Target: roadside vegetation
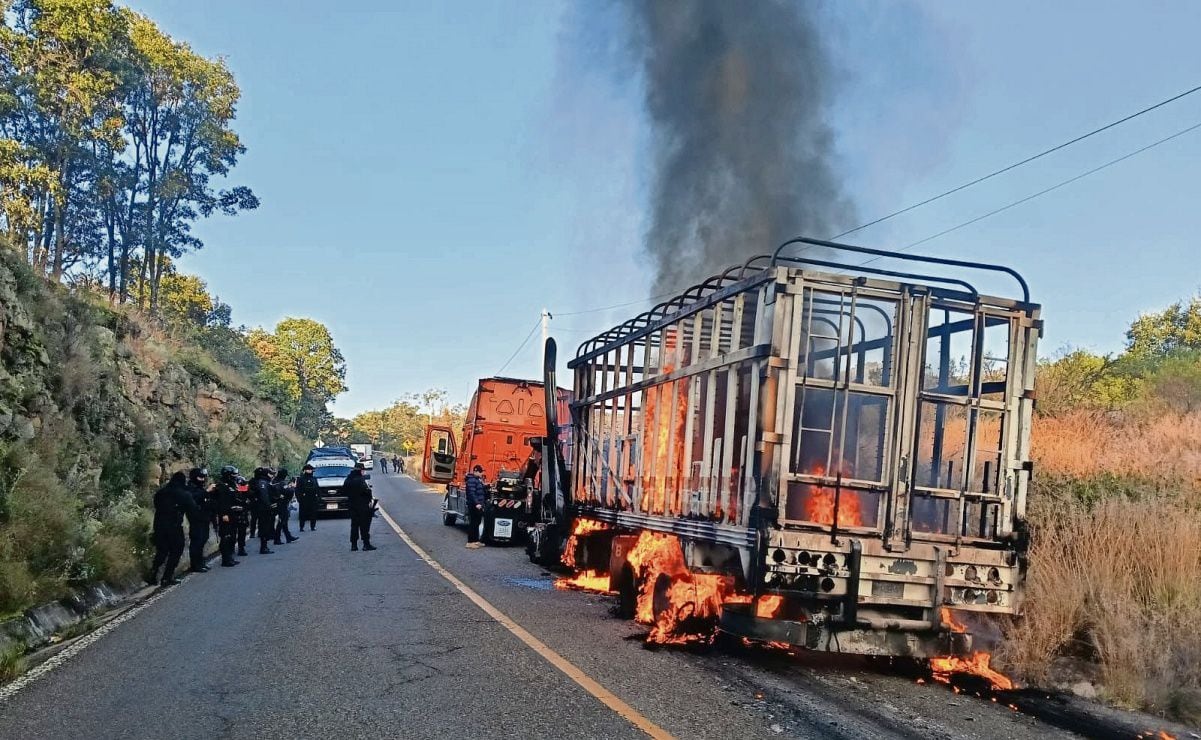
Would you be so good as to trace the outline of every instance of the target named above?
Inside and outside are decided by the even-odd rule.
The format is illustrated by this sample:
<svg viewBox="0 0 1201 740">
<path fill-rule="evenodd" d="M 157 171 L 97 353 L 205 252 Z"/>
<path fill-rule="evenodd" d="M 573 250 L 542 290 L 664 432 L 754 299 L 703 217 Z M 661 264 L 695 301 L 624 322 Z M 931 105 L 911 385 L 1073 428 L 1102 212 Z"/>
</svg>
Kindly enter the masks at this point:
<svg viewBox="0 0 1201 740">
<path fill-rule="evenodd" d="M 1138 318 L 1126 332 L 1127 349 L 1118 356 L 1100 356 L 1076 350 L 1040 365 L 1038 377 L 1038 414 L 1034 428 L 1035 485 L 1030 496 L 1032 535 L 1026 616 L 1014 629 L 1002 655 L 1021 677 L 1038 684 L 1091 682 L 1108 701 L 1201 724 L 1201 556 L 1201 297 Z"/>
<path fill-rule="evenodd" d="M 406 456 L 418 455 L 423 451 L 425 425 L 430 424 L 446 426 L 454 430 L 456 437 L 460 436 L 467 410 L 463 404 L 449 402 L 447 390 L 431 389 L 424 392 L 407 394 L 384 409 L 363 412 L 350 419 L 334 419 L 328 429 L 327 438 L 343 444 L 358 443 L 370 443 L 380 450 Z"/>
<path fill-rule="evenodd" d="M 286 318 L 271 330 L 233 325 L 231 307 L 214 296 L 201 278 L 178 271 L 176 259 L 205 246 L 192 229 L 201 219 L 217 214 L 232 216 L 259 206 L 251 189 L 232 180 L 244 147 L 234 127 L 241 91 L 224 61 L 204 57 L 160 29 L 150 18 L 107 0 L 0 0 L 0 617 L 61 596 L 72 588 L 100 580 L 120 582 L 137 576 L 149 552 L 150 493 L 171 471 L 192 465 L 232 463 L 246 469 L 262 463 L 296 465 L 307 447 L 334 422 L 327 404 L 344 391 L 345 363 L 325 325 L 307 318 Z"/>
</svg>

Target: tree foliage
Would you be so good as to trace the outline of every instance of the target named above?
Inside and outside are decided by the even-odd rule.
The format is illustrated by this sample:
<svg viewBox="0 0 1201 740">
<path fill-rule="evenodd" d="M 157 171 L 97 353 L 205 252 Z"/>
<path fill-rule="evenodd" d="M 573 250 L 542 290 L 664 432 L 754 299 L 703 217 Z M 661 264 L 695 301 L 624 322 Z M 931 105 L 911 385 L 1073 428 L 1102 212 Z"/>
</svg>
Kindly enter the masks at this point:
<svg viewBox="0 0 1201 740">
<path fill-rule="evenodd" d="M 440 389 L 430 389 L 423 392 L 407 394 L 384 409 L 368 411 L 357 415 L 351 420 L 337 420 L 328 428 L 325 436 L 349 443 L 371 443 L 382 449 L 409 454 L 419 452 L 422 447 L 425 426 L 431 423 L 449 427 L 457 431 L 462 428 L 467 410 L 464 405 L 449 403 L 447 391 Z"/>
<path fill-rule="evenodd" d="M 1037 379 L 1039 399 L 1038 410 L 1043 415 L 1056 415 L 1073 410 L 1116 411 L 1136 408 L 1155 413 L 1190 413 L 1201 408 L 1201 296 L 1186 301 L 1179 301 L 1160 311 L 1141 315 L 1132 323 L 1126 333 L 1127 349 L 1118 356 L 1098 355 L 1081 350 L 1063 352 L 1056 360 L 1040 362 Z"/>
<path fill-rule="evenodd" d="M 291 418 L 292 423 L 303 433 L 314 438 L 326 427 L 332 418 L 327 411 L 327 404 L 345 390 L 345 361 L 326 326 L 309 318 L 286 318 L 277 325 L 273 334 L 261 329 L 250 330 L 246 340 L 261 362 L 259 380 L 272 398 Z"/>
<path fill-rule="evenodd" d="M 150 19 L 106 0 L 19 0 L 0 3 L 0 70 L 0 223 L 38 273 L 58 282 L 74 273 L 80 282 L 106 282 L 111 297 L 122 302 L 132 297 L 157 312 L 163 279 L 175 257 L 203 246 L 191 231 L 195 220 L 218 212 L 228 214 L 257 207 L 257 198 L 246 186 L 220 187 L 245 149 L 232 127 L 241 90 L 223 61 L 207 59 L 162 32 Z"/>
<path fill-rule="evenodd" d="M 1201 296 L 1195 296 L 1187 302 L 1179 301 L 1161 311 L 1142 315 L 1135 320 L 1127 332 L 1127 353 L 1132 357 L 1142 359 L 1164 358 L 1178 351 L 1201 351 Z"/>
</svg>

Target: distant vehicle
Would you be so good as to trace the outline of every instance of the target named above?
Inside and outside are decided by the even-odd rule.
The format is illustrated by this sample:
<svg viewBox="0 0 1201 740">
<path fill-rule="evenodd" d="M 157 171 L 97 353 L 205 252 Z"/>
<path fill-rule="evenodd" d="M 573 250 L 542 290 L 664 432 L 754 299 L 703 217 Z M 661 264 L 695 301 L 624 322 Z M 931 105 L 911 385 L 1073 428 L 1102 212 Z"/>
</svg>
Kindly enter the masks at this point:
<svg viewBox="0 0 1201 740">
<path fill-rule="evenodd" d="M 345 446 L 327 446 L 323 447 L 316 447 L 311 449 L 305 461 L 310 462 L 317 458 L 324 457 L 338 457 L 356 459 L 351 449 Z"/>
<path fill-rule="evenodd" d="M 374 466 L 373 453 L 373 446 L 370 444 L 351 444 L 350 447 L 352 451 L 358 455 L 359 460 L 363 462 L 366 469 L 372 470 Z"/>
<path fill-rule="evenodd" d="M 320 455 L 307 461 L 314 467 L 314 474 L 320 488 L 320 501 L 317 512 L 327 514 L 349 514 L 348 497 L 342 492 L 345 481 L 353 469 L 356 461 L 350 454 L 340 455 Z"/>
<path fill-rule="evenodd" d="M 433 424 L 427 428 L 421 480 L 428 483 L 447 483 L 447 490 L 442 515 L 444 524 L 449 526 L 468 521 L 464 487 L 465 476 L 476 466 L 481 466 L 488 493 L 479 531 L 480 540 L 489 543 L 505 543 L 517 540 L 532 521 L 532 481 L 538 470 L 537 453 L 531 453 L 530 438 L 541 438 L 545 431 L 544 391 L 542 382 L 496 377 L 479 380 L 470 404 L 462 431 L 461 448 L 457 445 L 453 429 Z M 561 388 L 558 392 L 559 416 L 566 418 L 570 394 Z"/>
</svg>

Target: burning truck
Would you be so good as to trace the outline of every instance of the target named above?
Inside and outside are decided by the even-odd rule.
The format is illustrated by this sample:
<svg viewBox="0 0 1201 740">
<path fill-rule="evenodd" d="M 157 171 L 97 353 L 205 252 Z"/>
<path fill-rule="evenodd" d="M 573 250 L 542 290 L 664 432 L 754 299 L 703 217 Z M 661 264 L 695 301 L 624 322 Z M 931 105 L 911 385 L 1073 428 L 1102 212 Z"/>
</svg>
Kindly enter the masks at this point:
<svg viewBox="0 0 1201 740">
<path fill-rule="evenodd" d="M 566 584 L 617 593 L 622 613 L 650 625 L 653 642 L 709 640 L 715 628 L 736 636 L 810 649 L 874 655 L 925 657 L 973 655 L 973 614 L 1012 615 L 1021 611 L 1027 549 L 1026 500 L 1031 471 L 1029 442 L 1040 310 L 1019 273 L 998 265 L 904 254 L 798 237 L 767 256 L 752 258 L 583 343 L 567 366 L 574 372 L 570 449 L 558 442 L 559 421 L 548 413 L 541 478 L 528 547 L 531 560 L 571 568 Z M 1014 281 L 1017 297 L 983 295 L 968 281 L 987 274 Z M 555 388 L 555 345 L 549 340 L 544 388 Z M 877 257 L 903 260 L 903 271 L 872 266 Z"/>
</svg>

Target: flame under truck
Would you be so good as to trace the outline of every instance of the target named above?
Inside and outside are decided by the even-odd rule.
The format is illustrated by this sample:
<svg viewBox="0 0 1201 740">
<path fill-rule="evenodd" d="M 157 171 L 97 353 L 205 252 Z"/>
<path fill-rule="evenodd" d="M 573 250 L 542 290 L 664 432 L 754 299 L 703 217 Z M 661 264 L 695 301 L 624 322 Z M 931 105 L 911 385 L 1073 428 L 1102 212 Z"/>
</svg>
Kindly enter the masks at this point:
<svg viewBox="0 0 1201 740">
<path fill-rule="evenodd" d="M 542 382 L 508 378 L 494 377 L 479 380 L 468 409 L 461 435 L 457 439 L 453 429 L 443 425 L 428 425 L 425 431 L 425 449 L 421 478 L 426 483 L 446 483 L 446 493 L 442 512 L 443 522 L 449 526 L 469 522 L 464 486 L 465 476 L 477 466 L 482 466 L 487 495 L 478 535 L 485 543 L 508 543 L 519 539 L 532 521 L 534 481 L 539 477 L 539 452 L 531 452 L 531 440 L 541 440 L 546 428 L 545 394 Z M 563 414 L 567 414 L 569 393 L 559 388 L 551 404 Z"/>
<path fill-rule="evenodd" d="M 717 624 L 726 633 L 820 650 L 920 657 L 966 653 L 972 649 L 971 614 L 1014 615 L 1021 611 L 1027 551 L 1026 498 L 1032 469 L 1029 444 L 1040 311 L 1021 276 L 1005 266 L 911 255 L 798 237 L 769 255 L 750 259 L 583 343 L 567 365 L 574 375 L 570 445 L 560 444 L 560 418 L 547 414 L 541 480 L 528 547 L 530 559 L 547 564 L 565 562 L 583 574 L 601 574 L 629 615 L 645 596 L 654 612 L 673 607 L 673 578 L 719 578 L 736 595 L 718 609 Z M 646 583 L 648 571 L 635 565 L 630 550 L 649 533 L 676 548 L 685 572 Z M 969 282 L 987 278 L 1016 284 L 1015 297 L 985 295 Z M 554 388 L 555 344 L 547 341 L 545 388 Z"/>
</svg>

